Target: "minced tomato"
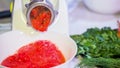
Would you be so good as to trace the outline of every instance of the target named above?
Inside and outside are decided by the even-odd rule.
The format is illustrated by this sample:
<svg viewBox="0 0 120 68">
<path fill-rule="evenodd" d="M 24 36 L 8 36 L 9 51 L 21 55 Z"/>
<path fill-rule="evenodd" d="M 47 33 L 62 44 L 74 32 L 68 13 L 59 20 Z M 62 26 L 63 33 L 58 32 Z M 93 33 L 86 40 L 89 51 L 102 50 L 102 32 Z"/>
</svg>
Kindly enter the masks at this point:
<svg viewBox="0 0 120 68">
<path fill-rule="evenodd" d="M 30 13 L 30 18 L 31 24 L 33 28 L 39 31 L 43 31 L 42 32 L 47 30 L 49 25 L 50 25 L 51 21 L 51 13 L 49 9 L 47 7 L 43 6 L 38 6 L 34 8 L 33 8 Z"/>
<path fill-rule="evenodd" d="M 8 57 L 4 60 L 2 60 L 4 61 L 0 64 L 11 68 L 49 68 L 55 66 L 56 66 L 65 62 L 65 58 L 64 57 L 58 48 L 51 42 L 47 40 L 41 40 L 34 42 L 24 46 L 19 49 L 15 54 Z"/>
</svg>

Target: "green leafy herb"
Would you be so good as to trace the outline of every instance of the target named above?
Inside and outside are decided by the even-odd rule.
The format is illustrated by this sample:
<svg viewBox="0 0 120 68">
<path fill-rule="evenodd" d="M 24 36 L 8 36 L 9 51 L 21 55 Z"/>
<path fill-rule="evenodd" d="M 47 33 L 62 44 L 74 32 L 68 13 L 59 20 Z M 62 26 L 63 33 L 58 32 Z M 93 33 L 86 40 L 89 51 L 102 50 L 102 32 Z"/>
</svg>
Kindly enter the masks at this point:
<svg viewBox="0 0 120 68">
<path fill-rule="evenodd" d="M 83 67 L 84 68 L 86 65 L 87 67 L 88 68 L 92 68 L 96 67 L 101 68 L 120 68 L 120 59 L 115 59 L 109 58 L 105 58 L 99 57 L 101 58 L 92 58 L 88 59 L 88 58 L 83 59 L 80 65 L 81 68 Z"/>
<path fill-rule="evenodd" d="M 76 56 L 79 56 L 80 55 L 86 58 L 92 58 L 91 60 L 95 60 L 93 58 L 97 58 L 99 59 L 100 57 L 105 58 L 107 59 L 108 57 L 110 62 L 111 64 L 111 62 L 113 59 L 117 59 L 120 58 L 120 38 L 117 37 L 117 31 L 113 30 L 109 27 L 105 27 L 101 29 L 97 28 L 91 28 L 89 29 L 84 33 L 80 35 L 71 35 L 71 38 L 77 43 L 78 47 L 78 51 Z M 104 66 L 103 63 L 101 66 L 103 65 L 103 67 L 101 68 L 105 68 Z M 101 60 L 97 60 L 97 61 L 98 62 L 102 61 Z M 109 62 L 105 63 L 107 62 L 104 63 L 106 64 Z M 115 63 L 114 61 L 113 65 Z M 112 59 L 111 61 L 110 60 L 111 59 Z M 95 62 L 96 62 L 96 61 L 93 61 Z M 116 68 L 115 66 L 114 68 Z"/>
</svg>

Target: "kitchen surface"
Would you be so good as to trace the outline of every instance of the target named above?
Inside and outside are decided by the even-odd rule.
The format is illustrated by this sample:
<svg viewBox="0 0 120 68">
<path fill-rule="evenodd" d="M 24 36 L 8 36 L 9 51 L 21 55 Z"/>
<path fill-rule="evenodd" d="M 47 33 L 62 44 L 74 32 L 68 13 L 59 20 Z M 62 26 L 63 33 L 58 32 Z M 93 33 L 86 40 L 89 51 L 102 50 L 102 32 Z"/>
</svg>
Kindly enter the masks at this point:
<svg viewBox="0 0 120 68">
<path fill-rule="evenodd" d="M 57 11 L 61 11 L 60 12 L 58 16 L 56 16 L 55 24 L 54 24 L 47 30 L 57 31 L 64 34 L 71 35 L 72 38 L 76 41 L 82 41 L 81 37 L 80 33 L 81 34 L 87 31 L 87 29 L 93 28 L 97 27 L 98 28 L 109 27 L 112 28 L 110 29 L 109 28 L 105 30 L 109 30 L 114 33 L 114 31 L 110 30 L 113 29 L 117 29 L 119 27 L 120 30 L 120 24 L 118 25 L 120 18 L 120 8 L 118 7 L 120 2 L 119 0 L 99 0 L 101 1 L 95 0 L 92 1 L 88 0 L 66 0 L 65 3 L 63 2 L 64 5 L 62 5 L 62 1 L 60 2 L 61 6 L 59 6 L 60 10 Z M 24 15 L 24 11 L 26 11 L 25 6 L 20 7 L 20 4 L 19 6 L 15 6 L 14 8 L 14 15 L 11 12 L 11 16 L 6 17 L 4 18 L 0 18 L 0 34 L 4 34 L 6 32 L 16 29 L 25 31 L 26 33 L 32 28 L 26 28 L 25 23 L 26 25 L 26 20 Z M 0 9 L 1 13 L 3 11 L 9 10 L 10 2 L 13 0 L 0 0 Z M 65 67 L 68 68 L 74 68 L 79 62 L 78 58 L 76 58 L 72 59 L 72 62 L 68 63 L 70 64 Z M 22 22 L 19 20 L 23 20 L 23 24 L 20 25 L 22 25 L 21 27 L 18 23 L 17 25 L 17 21 L 18 21 Z M 89 42 L 84 45 L 86 45 L 90 43 L 93 49 L 95 48 L 94 43 L 91 43 Z M 84 47 L 80 47 L 80 49 L 84 51 Z M 80 39 L 78 36 L 74 36 L 74 35 L 78 35 L 79 33 Z M 14 5 L 18 5 L 16 4 L 21 2 L 18 0 L 20 2 L 15 2 L 17 3 Z M 21 8 L 25 10 L 21 12 Z M 83 40 L 83 45 L 86 41 L 86 38 L 84 42 Z M 65 8 L 61 8 L 64 6 L 66 6 Z M 86 55 L 88 59 L 90 57 Z M 18 17 L 23 17 L 19 19 L 18 18 Z M 55 28 L 59 30 L 52 29 Z M 112 35 L 112 33 L 110 37 L 111 39 Z M 103 35 L 106 37 L 107 37 L 107 35 Z M 81 44 L 77 42 L 75 42 L 78 44 Z M 57 25 L 56 22 L 59 22 Z M 29 30 L 24 30 L 24 29 L 28 29 Z M 102 38 L 102 42 L 104 39 Z M 112 38 L 112 40 L 114 39 L 116 38 Z M 100 37 L 96 37 L 99 38 L 101 39 Z M 64 19 L 61 18 L 64 17 Z M 20 8 L 20 11 L 17 10 L 19 10 Z M 81 40 L 76 40 L 79 39 Z M 119 41 L 118 39 L 117 42 Z M 109 5 L 108 3 L 109 1 Z M 58 6 L 56 7 L 58 8 Z M 67 6 L 67 10 L 66 8 Z M 91 41 L 90 39 L 89 41 Z M 106 44 L 105 42 L 104 44 Z M 80 52 L 82 52 L 81 50 Z M 13 16 L 15 17 L 12 17 Z M 63 21 L 60 21 L 61 20 Z M 60 23 L 61 22 L 63 23 Z M 65 22 L 67 23 L 64 23 Z M 15 25 L 12 25 L 13 24 Z M 103 30 L 104 32 L 104 29 Z M 34 32 L 33 33 L 34 35 Z M 89 35 L 89 32 L 88 33 Z M 116 45 L 117 47 L 117 44 Z M 81 60 L 81 57 L 80 58 Z"/>
</svg>

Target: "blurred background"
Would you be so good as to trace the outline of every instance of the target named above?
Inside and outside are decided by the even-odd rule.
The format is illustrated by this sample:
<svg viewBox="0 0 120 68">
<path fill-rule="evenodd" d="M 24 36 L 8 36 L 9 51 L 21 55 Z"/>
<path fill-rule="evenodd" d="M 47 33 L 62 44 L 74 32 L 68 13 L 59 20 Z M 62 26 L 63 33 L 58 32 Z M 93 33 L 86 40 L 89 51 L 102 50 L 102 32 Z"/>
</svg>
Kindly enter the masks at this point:
<svg viewBox="0 0 120 68">
<path fill-rule="evenodd" d="M 120 20 L 120 9 L 119 4 L 120 6 L 120 0 L 67 0 L 68 9 L 69 23 L 69 34 L 71 35 L 76 34 L 80 34 L 86 31 L 86 29 L 90 28 L 95 27 L 101 28 L 106 26 L 110 27 L 114 29 L 118 27 L 117 22 L 117 20 Z"/>
<path fill-rule="evenodd" d="M 0 0 L 0 34 L 5 32 L 11 30 L 11 22 L 12 22 L 11 18 L 10 7 L 10 2 L 13 0 Z"/>
<path fill-rule="evenodd" d="M 108 26 L 116 27 L 116 25 L 112 25 L 115 23 L 112 23 L 117 21 L 115 20 L 119 20 L 120 12 L 119 14 L 120 8 L 119 9 L 120 0 L 66 0 L 66 4 L 68 8 L 69 24 L 69 34 L 80 34 L 80 33 L 85 31 L 87 29 L 85 28 L 97 26 L 100 27 L 102 27 L 107 25 Z M 9 10 L 10 6 L 10 2 L 14 0 L 0 0 L 0 33 L 1 33 L 11 30 L 11 23 L 12 21 L 11 14 Z M 79 31 L 81 27 L 81 29 L 84 29 L 80 31 Z"/>
<path fill-rule="evenodd" d="M 0 11 L 9 10 L 10 2 L 13 0 L 0 0 Z"/>
</svg>

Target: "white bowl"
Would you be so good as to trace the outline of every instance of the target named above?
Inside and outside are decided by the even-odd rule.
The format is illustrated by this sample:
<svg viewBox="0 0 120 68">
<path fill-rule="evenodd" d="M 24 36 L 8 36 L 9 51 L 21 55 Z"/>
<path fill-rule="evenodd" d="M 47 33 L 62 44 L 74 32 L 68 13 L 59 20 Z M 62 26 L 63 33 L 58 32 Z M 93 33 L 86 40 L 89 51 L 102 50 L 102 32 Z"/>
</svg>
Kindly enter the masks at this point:
<svg viewBox="0 0 120 68">
<path fill-rule="evenodd" d="M 65 58 L 66 62 L 62 64 L 55 67 L 53 68 L 65 68 L 63 67 L 69 63 L 67 62 L 69 62 L 73 59 L 76 54 L 77 50 L 77 46 L 76 44 L 69 36 L 60 34 L 59 33 L 49 32 L 41 33 L 33 35 L 29 35 L 19 31 L 11 31 L 0 35 L 0 49 L 1 47 L 0 52 L 0 62 L 1 64 L 2 60 L 11 55 L 15 53 L 16 51 L 17 50 L 24 45 L 29 43 L 33 41 L 40 40 L 49 40 L 55 44 L 56 44 L 56 48 L 57 46 L 60 51 L 61 51 Z"/>
<path fill-rule="evenodd" d="M 90 9 L 96 12 L 97 12 L 105 14 L 113 14 L 119 12 L 120 10 L 119 6 L 120 0 L 83 0 L 83 3 Z"/>
</svg>

